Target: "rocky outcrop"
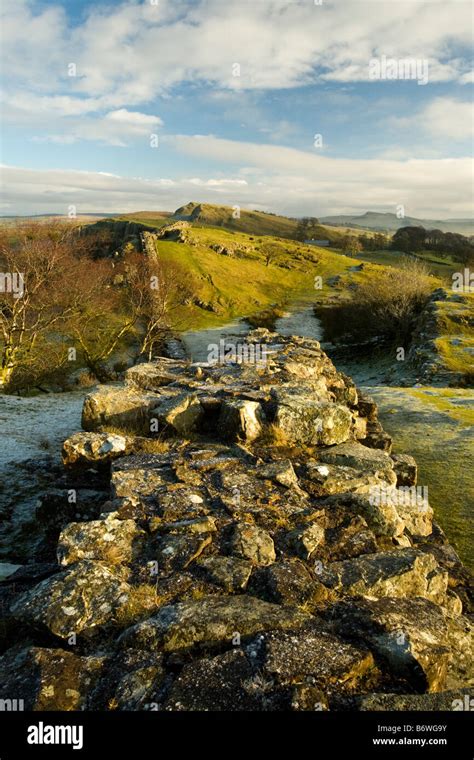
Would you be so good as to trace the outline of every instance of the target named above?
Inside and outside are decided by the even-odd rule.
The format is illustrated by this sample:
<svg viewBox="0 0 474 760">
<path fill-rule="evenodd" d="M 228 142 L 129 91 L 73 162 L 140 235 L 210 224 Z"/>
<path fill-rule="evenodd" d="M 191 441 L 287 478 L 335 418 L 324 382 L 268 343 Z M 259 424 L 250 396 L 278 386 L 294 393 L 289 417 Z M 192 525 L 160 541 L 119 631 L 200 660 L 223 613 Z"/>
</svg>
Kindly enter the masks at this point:
<svg viewBox="0 0 474 760">
<path fill-rule="evenodd" d="M 338 372 L 315 340 L 281 337 L 260 328 L 248 337 L 266 348 L 264 363 L 192 364 L 186 361 L 162 359 L 128 369 L 124 386 L 105 386 L 86 397 L 83 414 L 84 430 L 65 441 L 63 456 L 68 476 L 97 478 L 107 490 L 95 509 L 83 509 L 59 496 L 46 500 L 37 517 L 51 520 L 56 563 L 35 563 L 8 576 L 0 585 L 5 622 L 0 641 L 0 699 L 25 694 L 27 709 L 297 710 L 378 709 L 451 709 L 473 683 L 470 577 L 434 521 L 430 506 L 416 498 L 416 462 L 391 453 L 391 442 L 378 423 L 376 403 L 359 392 L 350 379 Z"/>
<path fill-rule="evenodd" d="M 466 293 L 453 292 L 439 287 L 432 295 L 419 318 L 407 358 L 416 371 L 420 382 L 431 385 L 472 386 L 472 377 L 474 373 L 473 343 L 474 335 L 473 300 L 468 288 Z M 454 348 L 457 356 L 453 366 L 449 366 L 444 355 L 448 346 L 450 351 Z M 446 341 L 445 351 L 441 350 L 439 340 Z M 455 369 L 456 364 L 460 370 Z"/>
<path fill-rule="evenodd" d="M 65 441 L 63 445 L 62 456 L 63 462 L 66 466 L 77 465 L 85 465 L 103 463 L 109 463 L 111 460 L 123 455 L 127 449 L 127 440 L 125 436 L 102 433 L 76 433 Z"/>
</svg>

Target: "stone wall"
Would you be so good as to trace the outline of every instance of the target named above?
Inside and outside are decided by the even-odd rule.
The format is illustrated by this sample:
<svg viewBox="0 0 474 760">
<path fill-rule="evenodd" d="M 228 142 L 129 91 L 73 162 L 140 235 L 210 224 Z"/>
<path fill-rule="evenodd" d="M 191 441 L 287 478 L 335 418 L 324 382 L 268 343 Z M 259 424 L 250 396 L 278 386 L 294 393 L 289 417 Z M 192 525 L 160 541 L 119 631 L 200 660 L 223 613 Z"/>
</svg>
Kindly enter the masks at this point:
<svg viewBox="0 0 474 760">
<path fill-rule="evenodd" d="M 261 329 L 252 332 L 247 340 L 265 346 L 265 363 L 193 364 L 168 358 L 131 368 L 123 386 L 102 386 L 84 401 L 83 429 L 63 444 L 64 471 L 86 483 L 99 477 L 109 490 L 96 510 L 57 509 L 56 563 L 21 570 L 2 584 L 5 616 L 0 663 L 1 698 L 24 698 L 28 709 L 303 710 L 451 709 L 473 686 L 470 577 L 437 525 L 429 504 L 416 498 L 416 464 L 411 457 L 391 454 L 392 442 L 378 421 L 376 403 L 358 391 L 351 379 L 338 372 L 315 340 L 277 335 Z"/>
</svg>

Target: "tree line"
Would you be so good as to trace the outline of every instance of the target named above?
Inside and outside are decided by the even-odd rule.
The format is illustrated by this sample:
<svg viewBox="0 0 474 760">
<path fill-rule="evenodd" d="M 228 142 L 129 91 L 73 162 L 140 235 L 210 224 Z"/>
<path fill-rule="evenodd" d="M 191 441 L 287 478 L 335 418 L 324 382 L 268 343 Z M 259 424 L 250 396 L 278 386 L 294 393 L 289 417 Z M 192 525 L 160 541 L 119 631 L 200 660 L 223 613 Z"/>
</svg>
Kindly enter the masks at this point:
<svg viewBox="0 0 474 760">
<path fill-rule="evenodd" d="M 109 361 L 126 345 L 133 342 L 135 355 L 151 358 L 171 329 L 177 326 L 181 306 L 193 298 L 193 283 L 182 267 L 175 263 L 144 255 L 130 245 L 110 256 L 99 256 L 105 241 L 101 240 L 101 233 L 85 235 L 61 222 L 23 224 L 0 228 L 0 391 L 9 392 L 31 388 L 69 375 L 74 368 L 86 367 L 97 380 L 104 381 L 110 377 Z M 22 283 L 21 291 L 13 286 Z"/>
<path fill-rule="evenodd" d="M 474 263 L 474 238 L 465 236 L 459 233 L 445 232 L 438 229 L 428 230 L 420 226 L 406 226 L 397 230 L 392 239 L 391 249 L 408 253 L 416 253 L 423 250 L 430 250 L 442 257 L 450 257 L 464 264 Z"/>
</svg>

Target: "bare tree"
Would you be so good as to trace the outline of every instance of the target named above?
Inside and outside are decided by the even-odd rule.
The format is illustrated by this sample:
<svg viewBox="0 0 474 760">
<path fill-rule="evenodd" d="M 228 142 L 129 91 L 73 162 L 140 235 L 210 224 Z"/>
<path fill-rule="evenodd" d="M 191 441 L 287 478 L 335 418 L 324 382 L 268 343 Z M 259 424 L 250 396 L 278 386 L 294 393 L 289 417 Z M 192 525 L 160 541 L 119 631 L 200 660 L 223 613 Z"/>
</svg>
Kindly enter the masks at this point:
<svg viewBox="0 0 474 760">
<path fill-rule="evenodd" d="M 137 253 L 127 254 L 124 263 L 129 295 L 130 309 L 137 319 L 141 336 L 140 354 L 145 355 L 150 361 L 157 346 L 161 343 L 165 334 L 172 330 L 183 326 L 183 312 L 182 307 L 190 303 L 196 291 L 195 281 L 184 268 L 175 262 L 161 260 L 158 256 L 148 256 Z"/>
<path fill-rule="evenodd" d="M 77 291 L 70 285 L 81 279 L 83 267 L 79 253 L 83 244 L 74 242 L 71 229 L 64 223 L 42 225 L 37 223 L 1 229 L 0 235 L 0 328 L 1 334 L 0 389 L 7 388 L 17 367 L 34 363 L 45 336 L 58 332 L 77 307 Z"/>
<path fill-rule="evenodd" d="M 96 261 L 87 261 L 89 276 L 76 286 L 79 291 L 77 307 L 67 322 L 66 330 L 73 342 L 77 344 L 84 362 L 91 372 L 102 382 L 111 376 L 106 363 L 120 347 L 127 336 L 133 333 L 138 317 L 136 310 L 132 308 L 128 296 L 126 279 L 120 271 L 120 266 L 107 257 Z"/>
<path fill-rule="evenodd" d="M 344 254 L 355 257 L 359 253 L 363 250 L 363 246 L 357 237 L 352 235 L 347 235 L 343 238 L 341 249 Z"/>
</svg>

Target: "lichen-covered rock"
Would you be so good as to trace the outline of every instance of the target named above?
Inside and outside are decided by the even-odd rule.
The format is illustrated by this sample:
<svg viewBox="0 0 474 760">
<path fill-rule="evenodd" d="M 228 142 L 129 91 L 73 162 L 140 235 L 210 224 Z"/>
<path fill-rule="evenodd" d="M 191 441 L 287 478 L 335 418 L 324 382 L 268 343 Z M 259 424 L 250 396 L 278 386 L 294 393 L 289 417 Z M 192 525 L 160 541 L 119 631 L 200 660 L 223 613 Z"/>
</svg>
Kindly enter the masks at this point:
<svg viewBox="0 0 474 760">
<path fill-rule="evenodd" d="M 387 473 L 393 470 L 393 460 L 384 452 L 377 449 L 370 448 L 356 441 L 348 441 L 332 448 L 318 452 L 318 457 L 319 461 L 324 463 L 353 468 L 363 472 L 376 472 Z M 396 478 L 391 481 L 396 483 Z"/>
<path fill-rule="evenodd" d="M 371 422 L 377 421 L 378 412 L 377 405 L 374 399 L 370 396 L 360 390 L 358 390 L 357 408 L 360 415 L 366 418 Z"/>
<path fill-rule="evenodd" d="M 83 710 L 88 707 L 88 698 L 101 674 L 106 657 L 102 656 L 78 656 L 67 650 L 33 647 L 20 648 L 14 647 L 0 657 L 0 700 L 7 705 L 10 700 L 21 700 L 23 709 L 27 711 L 58 711 Z"/>
<path fill-rule="evenodd" d="M 151 648 L 168 652 L 190 649 L 197 645 L 213 646 L 220 645 L 232 646 L 232 642 L 251 636 L 258 632 L 273 629 L 297 629 L 306 623 L 311 619 L 309 615 L 293 608 L 268 603 L 248 595 L 209 597 L 162 607 L 156 615 L 134 626 L 123 633 L 119 641 L 122 647 L 143 648 Z"/>
<path fill-rule="evenodd" d="M 447 628 L 447 640 L 451 650 L 448 666 L 447 679 L 447 684 L 448 688 L 460 688 L 464 686 L 469 686 L 474 687 L 474 626 L 471 619 L 467 616 L 459 617 L 461 616 L 452 617 L 448 615 L 446 620 Z"/>
<path fill-rule="evenodd" d="M 395 712 L 399 711 L 420 712 L 431 712 L 472 711 L 474 704 L 474 689 L 462 688 L 420 695 L 416 694 L 377 693 L 360 696 L 356 700 L 357 709 L 361 711 L 386 711 Z"/>
<path fill-rule="evenodd" d="M 201 571 L 204 576 L 214 583 L 221 587 L 228 593 L 237 593 L 246 589 L 250 577 L 254 566 L 252 562 L 235 557 L 219 556 L 210 556 L 197 559 L 195 563 L 196 570 Z"/>
<path fill-rule="evenodd" d="M 67 466 L 79 464 L 87 465 L 110 462 L 111 460 L 123 455 L 127 449 L 127 440 L 124 436 L 107 433 L 76 433 L 65 441 L 62 448 L 62 455 L 63 463 Z"/>
<path fill-rule="evenodd" d="M 11 609 L 13 616 L 31 629 L 42 628 L 63 639 L 67 639 L 71 634 L 90 633 L 107 624 L 113 624 L 114 616 L 127 604 L 131 587 L 118 575 L 102 563 L 84 560 L 41 582 L 30 590 L 26 591 L 16 600 Z"/>
<path fill-rule="evenodd" d="M 351 596 L 366 595 L 373 597 L 423 597 L 430 598 L 439 603 L 445 598 L 447 586 L 447 574 L 440 570 L 434 557 L 411 548 L 366 555 L 340 562 L 330 563 L 322 572 L 319 577 L 322 583 Z M 430 583 L 434 573 L 440 580 L 440 586 L 433 588 Z"/>
<path fill-rule="evenodd" d="M 185 374 L 186 362 L 160 357 L 152 362 L 138 364 L 128 369 L 125 374 L 125 381 L 126 385 L 137 389 L 151 391 L 159 390 L 162 387 L 174 382 Z"/>
<path fill-rule="evenodd" d="M 385 471 L 366 471 L 350 467 L 327 464 L 319 462 L 310 462 L 306 464 L 302 485 L 310 493 L 316 496 L 322 496 L 350 492 L 361 494 L 369 494 L 374 487 L 382 488 L 394 483 L 395 477 L 393 473 Z"/>
<path fill-rule="evenodd" d="M 328 699 L 326 694 L 315 686 L 304 684 L 297 684 L 293 689 L 290 707 L 292 711 L 314 712 L 325 711 L 329 709 Z"/>
<path fill-rule="evenodd" d="M 264 530 L 255 525 L 249 524 L 237 524 L 234 528 L 231 543 L 231 550 L 234 555 L 243 559 L 249 560 L 256 565 L 268 565 L 275 561 L 276 556 L 275 552 L 274 543 L 270 535 Z"/>
<path fill-rule="evenodd" d="M 156 407 L 158 398 L 156 394 L 138 391 L 131 388 L 123 388 L 103 385 L 85 398 L 82 416 L 82 426 L 84 430 L 91 432 L 105 430 L 110 427 L 141 435 L 149 435 L 151 410 Z"/>
<path fill-rule="evenodd" d="M 249 592 L 267 601 L 282 604 L 298 606 L 312 600 L 316 602 L 328 596 L 325 587 L 314 578 L 306 564 L 295 558 L 285 560 L 274 563 L 268 567 L 260 568 L 254 571 L 248 588 Z"/>
<path fill-rule="evenodd" d="M 405 523 L 400 517 L 397 510 L 390 499 L 373 499 L 368 495 L 347 493 L 331 495 L 324 502 L 325 507 L 328 511 L 333 507 L 340 508 L 344 508 L 353 513 L 362 516 L 371 530 L 377 536 L 396 537 L 401 535 L 405 529 Z"/>
<path fill-rule="evenodd" d="M 342 512 L 329 512 L 328 525 L 325 534 L 325 545 L 318 548 L 318 555 L 321 560 L 335 561 L 378 552 L 377 540 L 374 533 L 369 529 L 366 520 L 360 515 L 353 515 Z"/>
<path fill-rule="evenodd" d="M 397 486 L 416 486 L 418 468 L 415 460 L 412 456 L 405 454 L 392 454 L 391 457 L 394 463 L 394 468 L 397 478 Z"/>
<path fill-rule="evenodd" d="M 416 691 L 436 692 L 446 688 L 446 679 L 450 653 L 447 643 L 447 627 L 445 618 L 440 607 L 427 599 L 419 598 L 387 598 L 375 599 L 366 597 L 349 602 L 339 602 L 329 612 L 330 617 L 337 622 L 339 630 L 347 635 L 355 635 L 366 642 L 388 665 L 396 675 L 407 680 Z"/>
<path fill-rule="evenodd" d="M 253 441 L 261 434 L 264 417 L 260 403 L 248 400 L 236 400 L 230 399 L 223 402 L 218 423 L 218 430 L 223 439 Z"/>
<path fill-rule="evenodd" d="M 31 705 L 63 709 L 122 710 L 355 710 L 417 707 L 441 689 L 457 690 L 467 699 L 466 686 L 474 682 L 472 667 L 471 579 L 416 486 L 416 462 L 406 455 L 389 455 L 391 442 L 377 418 L 377 406 L 337 370 L 314 339 L 281 336 L 264 329 L 251 332 L 244 349 L 266 348 L 266 362 L 189 363 L 185 360 L 160 359 L 128 369 L 125 386 L 101 387 L 87 397 L 84 407 L 85 432 L 69 438 L 64 447 L 64 459 L 68 470 L 56 468 L 57 488 L 38 495 L 34 527 L 41 535 L 32 546 L 32 561 L 0 582 L 0 606 L 6 614 L 0 633 L 1 660 L 0 681 L 17 689 L 32 681 Z M 19 533 L 34 526 L 21 523 Z"/>
<path fill-rule="evenodd" d="M 328 402 L 315 400 L 310 396 L 298 395 L 284 391 L 275 392 L 277 408 L 275 419 L 275 425 L 280 428 L 289 441 L 310 445 L 329 445 L 342 443 L 350 437 L 352 422 L 352 415 L 348 408 L 342 405 Z"/>
<path fill-rule="evenodd" d="M 190 519 L 185 519 L 170 523 L 160 520 L 158 530 L 174 533 L 187 534 L 202 534 L 213 533 L 217 531 L 215 518 L 209 515 L 202 516 Z M 190 502 L 196 504 L 201 504 L 202 500 L 200 496 L 195 493 L 194 498 L 190 497 Z"/>
<path fill-rule="evenodd" d="M 175 396 L 168 397 L 164 396 L 155 407 L 151 410 L 151 418 L 157 420 L 157 430 L 154 432 L 162 432 L 166 434 L 181 435 L 185 436 L 197 430 L 204 413 L 204 411 L 197 397 L 193 394 L 186 393 L 182 393 Z"/>
<path fill-rule="evenodd" d="M 384 431 L 378 431 L 372 432 L 369 430 L 364 440 L 364 444 L 368 447 L 386 452 L 388 455 L 392 449 L 392 438 L 389 434 Z"/>
<path fill-rule="evenodd" d="M 87 522 L 71 523 L 64 528 L 59 537 L 57 551 L 58 562 L 62 565 L 69 565 L 83 559 L 101 561 L 107 564 L 113 565 L 129 563 L 141 553 L 145 532 L 139 528 L 133 519 L 123 520 L 117 519 L 117 513 L 109 513 L 105 519 Z"/>
<path fill-rule="evenodd" d="M 210 533 L 202 534 L 197 533 L 191 534 L 187 534 L 183 533 L 178 535 L 169 534 L 162 537 L 159 541 L 156 554 L 159 570 L 167 573 L 177 571 L 187 568 L 191 563 L 201 555 L 204 550 L 212 541 L 212 536 Z"/>
<path fill-rule="evenodd" d="M 274 481 L 274 482 L 287 488 L 298 488 L 298 480 L 292 464 L 290 460 L 286 459 L 268 464 L 258 469 L 257 473 L 258 477 Z"/>
<path fill-rule="evenodd" d="M 135 455 L 116 461 L 112 466 L 111 482 L 112 496 L 119 498 L 146 496 L 155 492 L 157 488 L 173 480 L 172 472 L 169 463 L 163 461 L 161 455 Z"/>
<path fill-rule="evenodd" d="M 297 528 L 288 535 L 288 541 L 297 555 L 304 559 L 308 560 L 324 540 L 325 534 L 324 527 L 315 521 L 311 525 L 301 528 Z"/>
<path fill-rule="evenodd" d="M 250 643 L 247 649 L 256 665 L 264 672 L 281 682 L 286 683 L 310 677 L 313 685 L 329 687 L 335 684 L 355 685 L 367 676 L 375 667 L 373 655 L 367 647 L 354 645 L 323 629 L 316 624 L 300 631 L 290 632 L 285 631 L 265 633 Z"/>
<path fill-rule="evenodd" d="M 235 649 L 213 657 L 204 657 L 186 665 L 174 682 L 164 708 L 169 711 L 252 711 L 264 709 L 266 697 L 265 690 L 256 688 L 253 681 L 254 671 L 242 649 Z"/>
<path fill-rule="evenodd" d="M 122 711 L 157 710 L 156 697 L 166 677 L 162 654 L 154 652 L 128 649 L 116 652 L 108 662 L 95 689 L 91 695 L 90 704 L 90 709 L 97 710 L 116 710 Z"/>
<path fill-rule="evenodd" d="M 426 499 L 422 496 L 417 496 L 414 487 L 402 487 L 397 489 L 395 503 L 397 512 L 405 525 L 405 529 L 413 536 L 427 536 L 431 534 L 432 530 L 432 522 L 434 514 L 433 510 Z"/>
</svg>

